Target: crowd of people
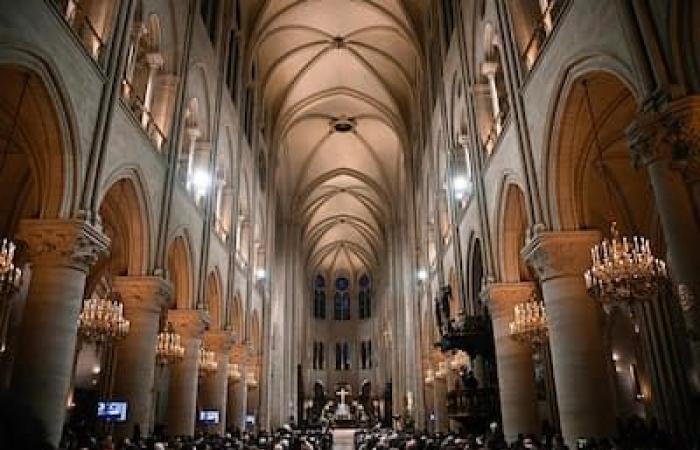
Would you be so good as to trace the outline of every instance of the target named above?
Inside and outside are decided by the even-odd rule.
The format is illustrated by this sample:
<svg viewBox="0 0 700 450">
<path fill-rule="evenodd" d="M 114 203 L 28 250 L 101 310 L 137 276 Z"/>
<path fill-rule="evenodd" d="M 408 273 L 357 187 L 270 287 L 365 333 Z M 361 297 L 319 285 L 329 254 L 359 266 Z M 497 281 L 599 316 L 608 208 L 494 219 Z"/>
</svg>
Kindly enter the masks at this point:
<svg viewBox="0 0 700 450">
<path fill-rule="evenodd" d="M 521 435 L 513 442 L 507 443 L 497 424 L 491 424 L 490 430 L 483 434 L 451 433 L 400 432 L 388 429 L 378 429 L 357 432 L 355 439 L 355 450 L 505 450 L 574 450 L 578 449 L 593 450 L 700 450 L 698 445 L 688 446 L 678 441 L 658 427 L 655 421 L 648 423 L 637 417 L 632 417 L 627 420 L 618 421 L 615 437 L 601 439 L 589 438 L 578 438 L 573 447 L 567 445 L 561 435 L 551 432 L 544 433 L 541 437 Z"/>
<path fill-rule="evenodd" d="M 568 448 L 560 436 L 553 432 L 545 432 L 542 437 L 528 436 L 519 436 L 515 442 L 507 443 L 498 425 L 493 423 L 487 432 L 482 434 L 456 433 L 429 433 L 421 431 L 400 431 L 379 427 L 355 432 L 354 450 L 563 450 L 585 449 L 590 450 L 700 450 L 700 446 L 684 444 L 659 428 L 654 421 L 648 422 L 634 417 L 624 421 L 619 421 L 615 436 L 609 439 L 580 439 Z M 88 427 L 81 429 L 66 428 L 59 450 L 66 450 L 251 450 L 331 450 L 333 446 L 332 426 L 328 423 L 316 429 L 300 429 L 292 422 L 273 432 L 241 432 L 233 431 L 222 436 L 202 432 L 192 436 L 167 437 L 162 431 L 147 437 L 136 431 L 130 438 L 117 440 L 107 433 L 97 434 Z M 20 404 L 7 397 L 0 396 L 0 450 L 51 450 L 56 448 L 47 443 L 46 436 L 40 423 Z"/>
<path fill-rule="evenodd" d="M 141 437 L 136 432 L 134 436 L 116 441 L 110 434 L 104 434 L 100 437 L 90 433 L 66 433 L 59 450 L 168 450 L 172 449 L 179 450 L 331 450 L 333 441 L 330 429 L 318 429 L 300 430 L 289 424 L 273 432 L 227 432 L 223 436 L 211 433 L 199 432 L 192 436 L 176 436 L 170 437 L 157 433 L 148 437 Z"/>
</svg>

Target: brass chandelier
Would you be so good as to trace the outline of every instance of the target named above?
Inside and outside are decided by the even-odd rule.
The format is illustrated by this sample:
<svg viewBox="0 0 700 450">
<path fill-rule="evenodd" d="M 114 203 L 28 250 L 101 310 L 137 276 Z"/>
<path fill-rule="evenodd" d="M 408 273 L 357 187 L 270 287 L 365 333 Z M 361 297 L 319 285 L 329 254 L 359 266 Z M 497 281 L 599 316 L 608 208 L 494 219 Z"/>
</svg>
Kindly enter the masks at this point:
<svg viewBox="0 0 700 450">
<path fill-rule="evenodd" d="M 255 388 L 258 386 L 258 382 L 253 371 L 248 371 L 250 372 L 246 372 L 246 378 L 245 376 L 246 386 L 250 388 Z"/>
<path fill-rule="evenodd" d="M 130 321 L 125 318 L 123 312 L 123 304 L 117 296 L 109 291 L 104 297 L 94 296 L 83 301 L 83 306 L 78 321 L 79 333 L 85 340 L 101 344 L 108 344 L 122 339 L 128 334 L 130 327 Z"/>
<path fill-rule="evenodd" d="M 2 240 L 2 244 L 0 247 L 0 295 L 6 297 L 18 290 L 21 283 L 21 279 L 22 273 L 21 269 L 15 266 L 14 262 L 16 246 L 13 242 L 5 238 Z"/>
<path fill-rule="evenodd" d="M 511 338 L 519 342 L 534 346 L 539 346 L 546 342 L 548 335 L 548 321 L 545 308 L 544 303 L 536 298 L 534 292 L 528 301 L 517 304 L 514 308 L 514 319 L 509 325 Z"/>
<path fill-rule="evenodd" d="M 588 80 L 583 80 L 583 85 L 587 109 L 593 133 L 593 141 L 597 151 L 597 166 L 600 170 L 608 200 L 610 223 L 610 237 L 603 239 L 601 243 L 594 245 L 591 249 L 592 266 L 583 274 L 589 295 L 604 304 L 610 304 L 648 299 L 657 291 L 660 282 L 667 278 L 666 263 L 653 255 L 649 240 L 641 236 L 633 236 L 630 240 L 627 236 L 620 237 L 612 209 L 612 182 L 608 176 L 603 157 L 603 148 L 600 142 L 599 132 L 592 106 L 588 86 Z"/>
<path fill-rule="evenodd" d="M 208 350 L 202 345 L 199 352 L 199 368 L 200 374 L 205 375 L 211 374 L 215 372 L 218 368 L 218 363 L 216 360 L 216 355 L 214 351 Z"/>
<path fill-rule="evenodd" d="M 240 371 L 240 367 L 238 363 L 230 363 L 228 366 L 228 378 L 232 380 L 234 383 L 240 381 L 242 377 L 242 375 Z"/>
<path fill-rule="evenodd" d="M 167 323 L 163 330 L 159 332 L 156 347 L 156 357 L 159 364 L 163 366 L 181 361 L 184 357 L 185 349 L 182 343 L 181 336 L 175 332 L 171 323 Z"/>
<path fill-rule="evenodd" d="M 650 240 L 640 236 L 635 236 L 630 240 L 626 237 L 620 238 L 615 221 L 611 225 L 611 239 L 605 239 L 591 249 L 592 265 L 584 274 L 587 290 L 590 295 L 603 303 L 614 303 L 620 301 L 627 301 L 647 299 L 651 297 L 656 290 L 660 281 L 668 277 L 665 262 L 653 256 L 650 246 Z"/>
</svg>

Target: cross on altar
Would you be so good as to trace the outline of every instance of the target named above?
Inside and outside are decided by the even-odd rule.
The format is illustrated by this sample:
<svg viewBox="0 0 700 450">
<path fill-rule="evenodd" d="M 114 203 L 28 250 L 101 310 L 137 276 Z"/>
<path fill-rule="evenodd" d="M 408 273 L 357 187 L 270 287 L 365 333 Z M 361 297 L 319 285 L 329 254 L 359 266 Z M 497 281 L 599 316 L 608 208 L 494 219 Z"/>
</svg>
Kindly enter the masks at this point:
<svg viewBox="0 0 700 450">
<path fill-rule="evenodd" d="M 348 392 L 344 387 L 340 387 L 342 388 L 337 392 L 336 393 L 341 399 L 341 404 L 346 404 L 345 401 L 346 396 L 350 394 L 349 390 Z"/>
</svg>

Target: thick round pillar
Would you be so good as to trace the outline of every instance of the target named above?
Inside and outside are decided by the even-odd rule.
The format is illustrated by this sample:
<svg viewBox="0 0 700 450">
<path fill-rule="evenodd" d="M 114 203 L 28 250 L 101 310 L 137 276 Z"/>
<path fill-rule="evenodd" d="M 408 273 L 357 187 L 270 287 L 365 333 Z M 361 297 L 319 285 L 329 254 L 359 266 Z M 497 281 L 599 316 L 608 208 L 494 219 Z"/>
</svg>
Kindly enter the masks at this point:
<svg viewBox="0 0 700 450">
<path fill-rule="evenodd" d="M 516 440 L 519 433 L 528 434 L 538 434 L 540 429 L 535 378 L 531 347 L 526 344 L 511 339 L 509 326 L 514 317 L 514 307 L 518 304 L 528 300 L 534 289 L 534 283 L 523 283 L 491 284 L 488 288 L 488 304 L 492 317 L 498 373 L 498 378 L 501 412 L 505 437 L 510 442 Z"/>
<path fill-rule="evenodd" d="M 101 253 L 106 251 L 109 241 L 98 229 L 83 221 L 77 220 L 25 220 L 20 225 L 19 238 L 27 244 L 32 277 L 30 281 L 28 296 L 19 335 L 11 389 L 20 401 L 25 402 L 46 428 L 49 441 L 56 446 L 59 442 L 65 417 L 67 396 L 69 391 L 77 340 L 78 320 L 85 287 L 86 274 Z"/>
<path fill-rule="evenodd" d="M 447 393 L 448 391 L 446 378 L 436 377 L 433 383 L 433 392 L 434 396 L 433 400 L 436 423 L 435 424 L 436 431 L 441 432 L 445 432 L 449 431 L 449 420 L 447 398 Z"/>
<path fill-rule="evenodd" d="M 196 406 L 198 382 L 198 373 L 199 353 L 206 321 L 206 313 L 199 310 L 171 310 L 168 315 L 168 319 L 177 333 L 181 335 L 182 343 L 185 348 L 184 358 L 171 366 L 171 375 L 169 389 L 166 427 L 169 435 L 174 436 L 190 436 L 194 434 L 196 418 Z"/>
<path fill-rule="evenodd" d="M 207 349 L 215 352 L 218 365 L 216 372 L 205 375 L 202 379 L 200 404 L 202 409 L 213 410 L 219 411 L 220 419 L 218 424 L 209 426 L 208 431 L 216 434 L 223 435 L 226 423 L 228 384 L 228 365 L 229 353 L 232 343 L 232 337 L 230 332 L 224 331 L 213 331 L 205 334 L 204 339 L 204 344 Z"/>
<path fill-rule="evenodd" d="M 590 264 L 590 248 L 601 240 L 599 231 L 578 231 L 574 232 L 547 232 L 536 235 L 522 251 L 528 263 L 539 273 L 549 324 L 550 344 L 562 433 L 568 445 L 574 448 L 578 437 L 606 437 L 612 434 L 615 416 L 611 383 L 607 366 L 609 356 L 604 344 L 600 305 L 587 294 L 583 274 Z"/>
<path fill-rule="evenodd" d="M 697 300 L 700 296 L 700 251 L 700 225 L 697 218 L 698 212 L 691 185 L 684 175 L 684 170 L 692 160 L 692 156 L 684 155 L 679 151 L 685 146 L 691 147 L 693 143 L 684 141 L 678 130 L 692 131 L 700 105 L 697 99 L 690 98 L 681 100 L 669 106 L 669 113 L 658 113 L 654 112 L 642 114 L 629 130 L 630 146 L 635 165 L 646 167 L 654 194 L 656 207 L 658 211 L 666 245 L 668 249 L 669 264 L 675 284 L 685 286 L 684 291 L 691 295 L 681 297 L 681 308 L 689 335 L 700 335 L 700 306 Z M 696 392 L 700 392 L 700 339 L 691 339 L 690 344 L 694 364 L 689 365 L 691 381 Z"/>
<path fill-rule="evenodd" d="M 241 380 L 230 380 L 228 389 L 226 427 L 233 431 L 238 430 L 243 431 L 245 428 L 245 421 L 247 400 L 246 395 L 247 391 L 244 379 L 246 347 L 240 343 L 231 348 L 229 362 L 239 364 L 239 369 L 241 376 Z"/>
<path fill-rule="evenodd" d="M 132 436 L 135 425 L 138 425 L 142 435 L 150 434 L 152 430 L 151 416 L 154 393 L 154 381 L 156 362 L 156 348 L 159 325 L 160 314 L 170 295 L 170 284 L 160 277 L 146 276 L 133 276 L 129 277 L 115 277 L 113 285 L 114 290 L 119 293 L 124 304 L 124 315 L 130 322 L 130 333 L 116 346 L 117 368 L 115 374 L 114 397 L 127 400 L 128 404 L 127 422 L 115 424 L 115 435 L 120 438 Z"/>
</svg>

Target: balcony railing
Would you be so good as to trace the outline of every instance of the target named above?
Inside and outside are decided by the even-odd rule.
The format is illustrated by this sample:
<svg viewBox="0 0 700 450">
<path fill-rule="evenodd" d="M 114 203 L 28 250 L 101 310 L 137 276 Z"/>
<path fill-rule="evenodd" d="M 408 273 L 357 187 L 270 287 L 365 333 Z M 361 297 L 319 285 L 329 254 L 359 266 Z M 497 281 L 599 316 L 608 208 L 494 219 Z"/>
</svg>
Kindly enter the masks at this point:
<svg viewBox="0 0 700 450">
<path fill-rule="evenodd" d="M 528 71 L 533 67 L 541 51 L 555 24 L 561 15 L 567 0 L 549 0 L 547 6 L 542 12 L 538 18 L 529 40 L 523 50 L 522 57 Z"/>
<path fill-rule="evenodd" d="M 503 131 L 507 115 L 507 111 L 500 111 L 498 118 L 494 119 L 490 128 L 489 132 L 484 141 L 484 146 L 489 156 L 492 153 L 497 143 L 499 138 Z"/>
<path fill-rule="evenodd" d="M 457 318 L 449 320 L 445 327 L 441 331 L 441 340 L 434 346 L 439 347 L 442 352 L 450 352 L 454 350 L 462 350 L 471 355 L 484 355 L 493 353 L 493 343 L 491 321 L 489 317 L 485 315 L 469 315 L 464 311 L 460 311 Z"/>
<path fill-rule="evenodd" d="M 498 392 L 495 388 L 487 387 L 486 388 L 468 389 L 461 389 L 450 391 L 447 396 L 448 406 L 448 415 L 452 417 L 493 418 L 497 416 L 499 404 Z"/>
<path fill-rule="evenodd" d="M 127 106 L 158 150 L 162 149 L 168 138 L 159 127 L 151 113 L 145 106 L 144 101 L 135 92 L 133 85 L 127 79 L 122 79 L 122 97 Z"/>
<path fill-rule="evenodd" d="M 105 42 L 88 15 L 79 2 L 72 0 L 54 0 L 53 3 L 85 48 L 95 61 L 101 64 L 101 60 L 105 49 Z"/>
<path fill-rule="evenodd" d="M 228 242 L 229 234 L 228 230 L 227 230 L 222 221 L 218 218 L 216 218 L 215 222 L 215 226 L 214 228 L 216 233 L 222 241 L 222 242 L 226 243 Z"/>
</svg>

